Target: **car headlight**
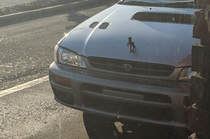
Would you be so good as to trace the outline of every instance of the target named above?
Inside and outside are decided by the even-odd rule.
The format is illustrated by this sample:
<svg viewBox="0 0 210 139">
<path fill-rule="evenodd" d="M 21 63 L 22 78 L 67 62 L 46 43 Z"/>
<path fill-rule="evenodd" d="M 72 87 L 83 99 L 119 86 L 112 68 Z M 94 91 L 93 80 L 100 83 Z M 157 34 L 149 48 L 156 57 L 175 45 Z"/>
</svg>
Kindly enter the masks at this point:
<svg viewBox="0 0 210 139">
<path fill-rule="evenodd" d="M 191 68 L 187 67 L 188 68 L 183 68 L 180 74 L 179 75 L 179 80 L 182 81 L 190 81 L 191 77 L 196 74 L 198 73 L 194 71 L 191 71 Z"/>
<path fill-rule="evenodd" d="M 85 63 L 82 56 L 79 55 L 66 49 L 59 47 L 56 45 L 55 47 L 54 58 L 55 56 L 55 61 L 57 61 L 59 63 L 67 65 L 79 67 L 84 68 L 86 67 Z"/>
</svg>

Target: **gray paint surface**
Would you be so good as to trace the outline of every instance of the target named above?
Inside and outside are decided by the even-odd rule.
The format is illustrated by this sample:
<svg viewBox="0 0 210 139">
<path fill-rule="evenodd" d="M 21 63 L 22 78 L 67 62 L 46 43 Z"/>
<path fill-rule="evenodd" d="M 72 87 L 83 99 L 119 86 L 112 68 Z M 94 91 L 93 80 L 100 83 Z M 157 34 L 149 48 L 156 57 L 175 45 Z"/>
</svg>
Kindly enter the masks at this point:
<svg viewBox="0 0 210 139">
<path fill-rule="evenodd" d="M 193 25 L 181 24 L 150 22 L 145 22 L 141 21 L 131 20 L 131 18 L 135 13 L 140 12 L 152 12 L 167 13 L 171 14 L 175 13 L 188 14 L 194 14 L 195 9 L 174 8 L 170 8 L 152 7 L 152 11 L 150 7 L 136 6 L 128 6 L 116 4 L 108 9 L 93 17 L 79 25 L 66 36 L 59 44 L 64 47 L 68 48 L 85 56 L 103 57 L 117 59 L 155 63 L 166 64 L 178 67 L 183 64 L 183 62 L 191 53 L 191 47 L 197 40 L 192 38 L 192 33 Z M 133 42 L 135 42 L 136 48 L 136 53 L 130 53 L 127 45 L 128 41 L 128 37 L 132 37 Z M 99 26 L 105 22 L 111 23 L 107 29 L 99 29 Z M 101 22 L 98 26 L 93 29 L 89 27 L 93 22 Z M 190 61 L 184 65 L 191 65 Z"/>
</svg>

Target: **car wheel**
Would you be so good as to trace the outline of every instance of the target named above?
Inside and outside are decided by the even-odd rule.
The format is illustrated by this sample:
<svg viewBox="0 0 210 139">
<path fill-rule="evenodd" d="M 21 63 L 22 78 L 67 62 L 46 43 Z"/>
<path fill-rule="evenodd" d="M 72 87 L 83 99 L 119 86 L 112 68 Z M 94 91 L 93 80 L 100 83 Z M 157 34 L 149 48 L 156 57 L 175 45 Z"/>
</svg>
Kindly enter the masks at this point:
<svg viewBox="0 0 210 139">
<path fill-rule="evenodd" d="M 84 124 L 88 135 L 90 139 L 119 139 L 120 134 L 115 125 L 113 120 L 110 119 L 112 118 L 109 118 L 93 114 L 85 113 L 84 111 L 83 116 Z"/>
</svg>

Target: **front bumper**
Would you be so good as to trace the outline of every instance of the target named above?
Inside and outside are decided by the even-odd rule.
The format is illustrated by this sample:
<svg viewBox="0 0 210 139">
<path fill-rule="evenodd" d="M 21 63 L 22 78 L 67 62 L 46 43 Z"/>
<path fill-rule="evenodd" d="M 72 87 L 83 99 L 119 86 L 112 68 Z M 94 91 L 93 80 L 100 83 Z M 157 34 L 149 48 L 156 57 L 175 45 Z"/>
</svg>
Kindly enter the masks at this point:
<svg viewBox="0 0 210 139">
<path fill-rule="evenodd" d="M 129 120 L 153 124 L 170 126 L 176 128 L 187 128 L 187 110 L 184 106 L 184 101 L 185 97 L 189 97 L 189 90 L 185 89 L 181 89 L 175 81 L 158 80 L 154 79 L 143 78 L 117 74 L 95 71 L 57 64 L 56 62 L 51 64 L 49 72 L 50 83 L 51 85 L 57 101 L 67 106 L 84 111 L 92 113 L 114 117 L 118 120 Z M 55 77 L 63 77 L 71 81 L 71 85 L 64 85 L 55 81 Z"/>
</svg>

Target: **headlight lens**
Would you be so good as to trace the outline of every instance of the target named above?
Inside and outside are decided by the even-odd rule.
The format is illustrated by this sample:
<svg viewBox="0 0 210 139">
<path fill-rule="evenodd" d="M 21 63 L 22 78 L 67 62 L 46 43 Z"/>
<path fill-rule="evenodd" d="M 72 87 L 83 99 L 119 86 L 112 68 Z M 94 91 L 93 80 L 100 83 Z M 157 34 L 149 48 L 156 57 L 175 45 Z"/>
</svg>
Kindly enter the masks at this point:
<svg viewBox="0 0 210 139">
<path fill-rule="evenodd" d="M 182 81 L 190 81 L 191 77 L 196 74 L 198 73 L 194 71 L 191 71 L 191 68 L 187 67 L 189 68 L 183 68 L 179 76 L 179 80 Z"/>
<path fill-rule="evenodd" d="M 55 56 L 55 60 L 58 62 L 62 64 L 74 66 L 79 67 L 85 68 L 86 67 L 84 62 L 83 57 L 70 51 L 57 46 L 55 47 L 55 51 L 57 51 L 57 53 L 55 52 L 56 53 Z"/>
</svg>

